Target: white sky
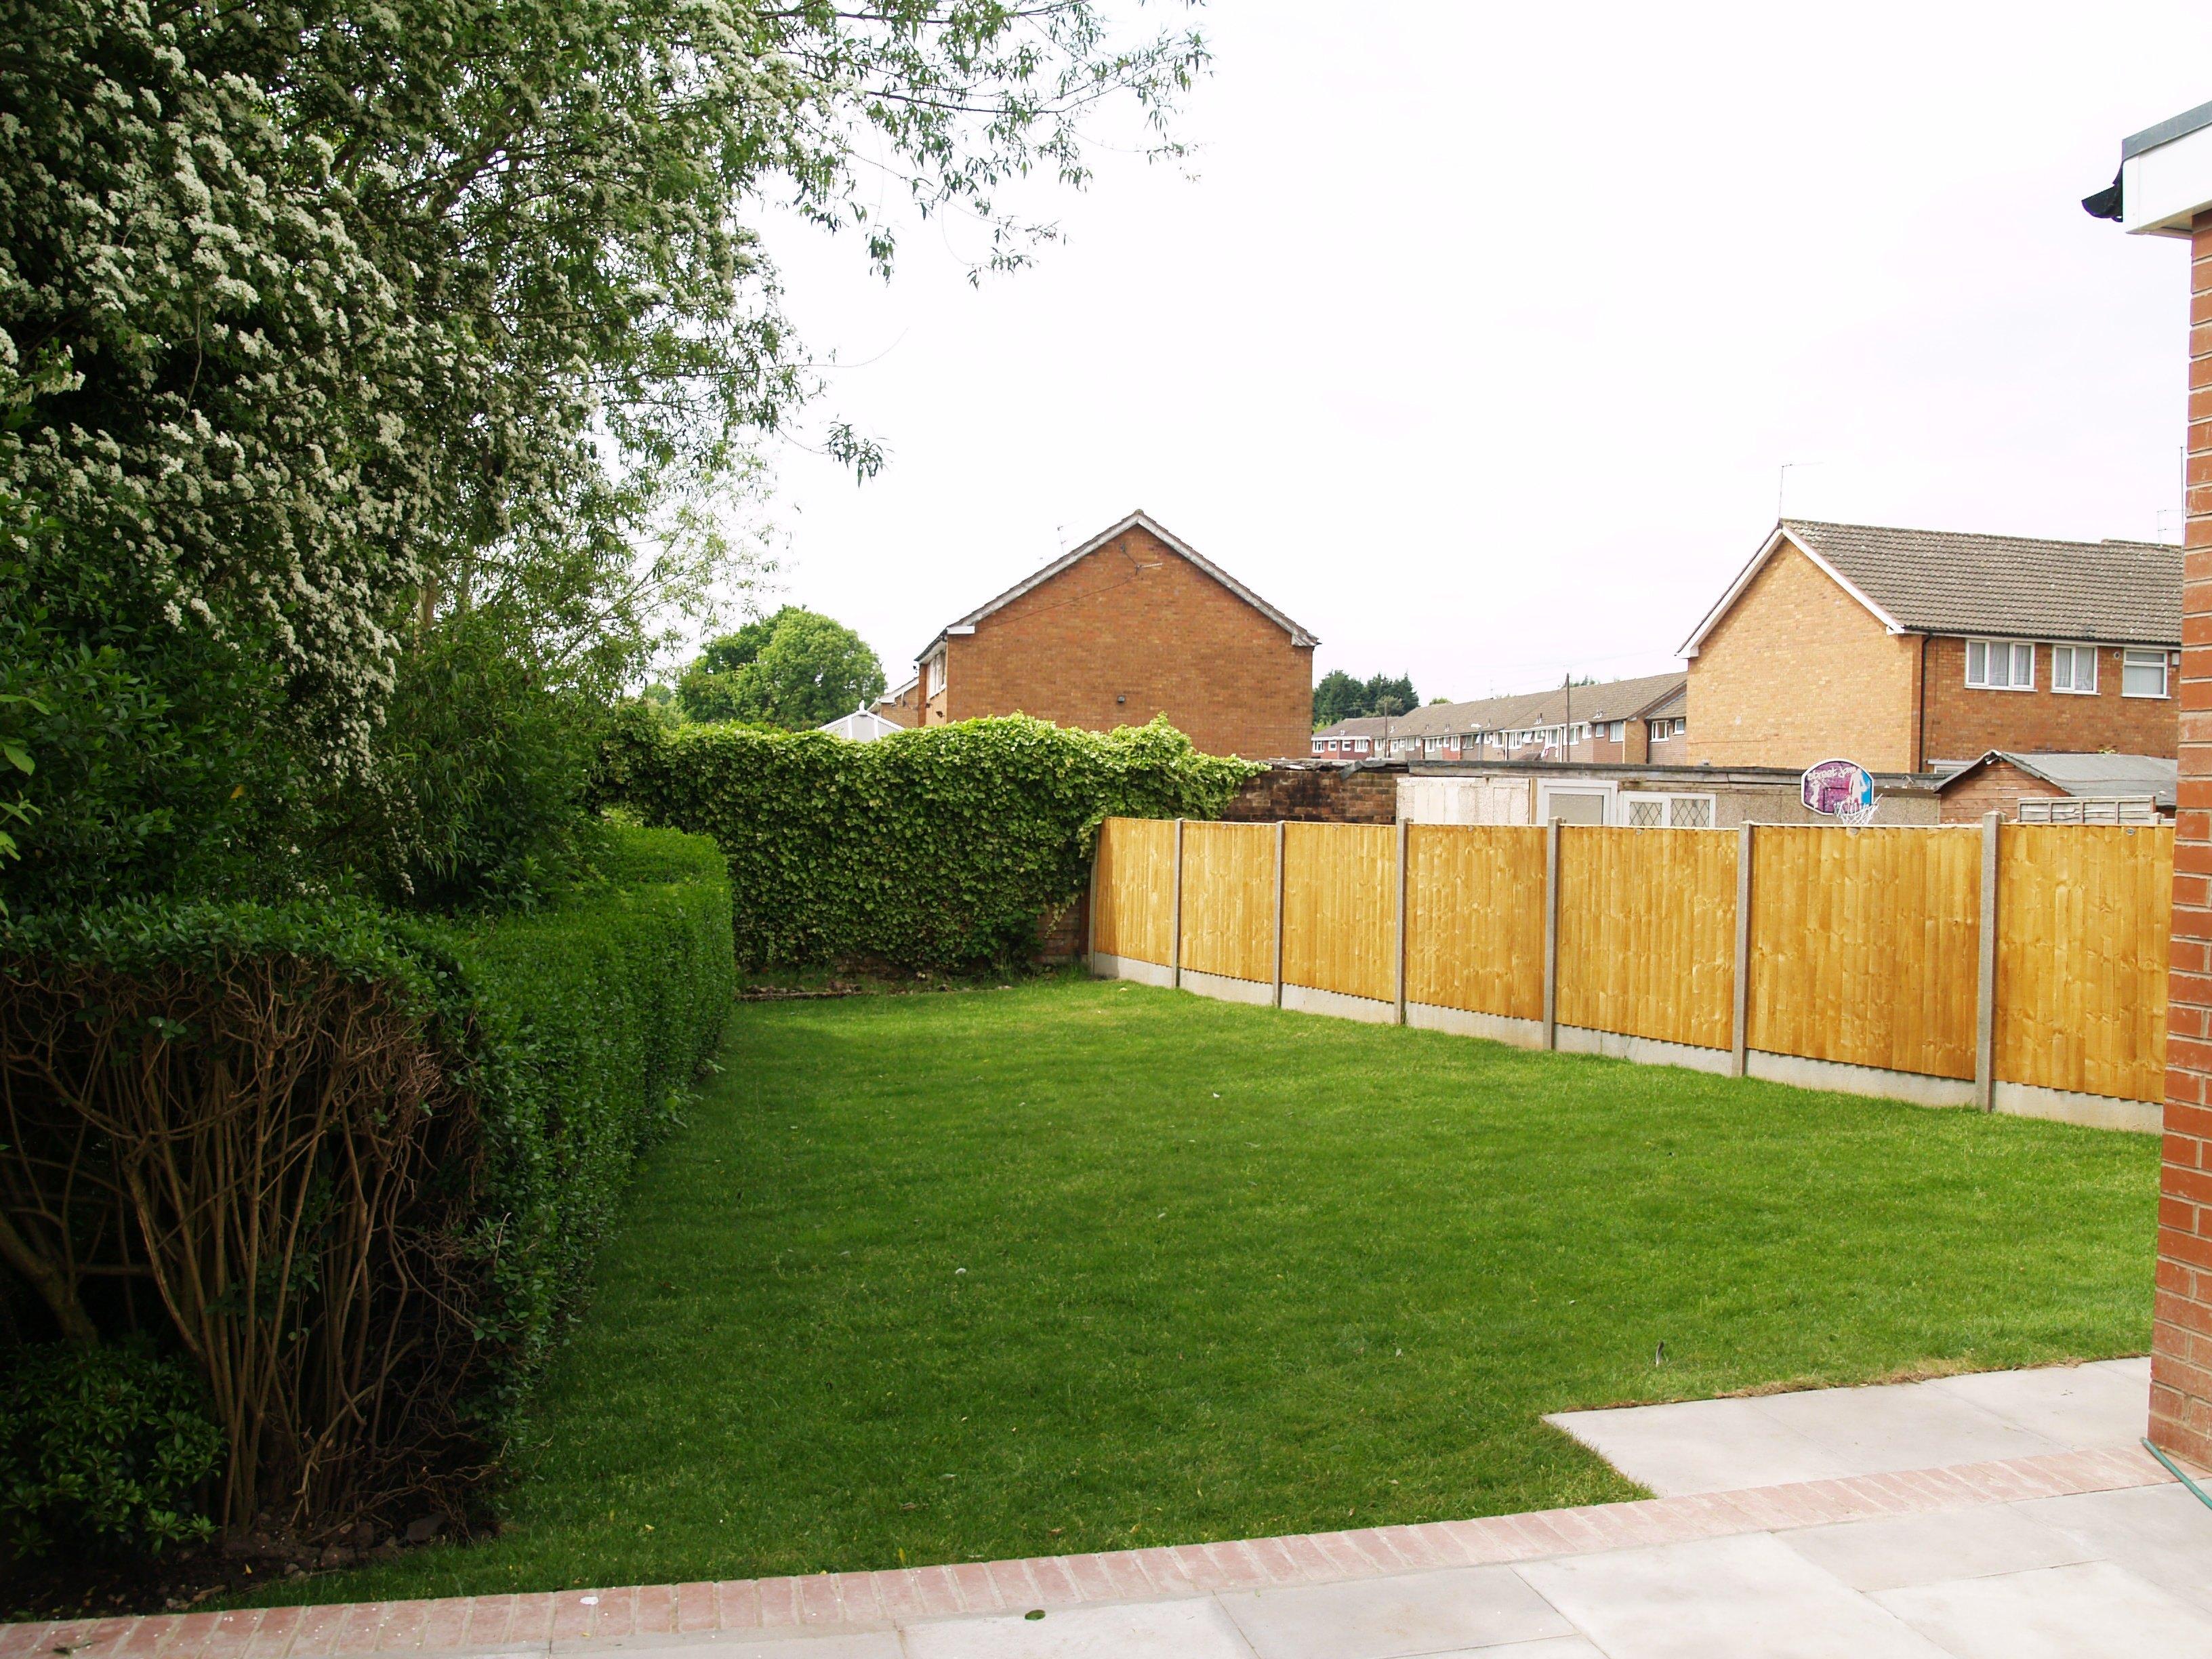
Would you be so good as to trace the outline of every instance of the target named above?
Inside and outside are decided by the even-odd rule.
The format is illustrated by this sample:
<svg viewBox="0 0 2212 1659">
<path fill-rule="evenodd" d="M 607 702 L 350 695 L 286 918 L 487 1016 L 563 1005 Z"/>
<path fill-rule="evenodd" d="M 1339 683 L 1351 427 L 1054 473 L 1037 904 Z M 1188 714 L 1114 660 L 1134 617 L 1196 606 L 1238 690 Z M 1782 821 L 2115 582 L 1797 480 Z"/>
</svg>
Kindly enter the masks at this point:
<svg viewBox="0 0 2212 1659">
<path fill-rule="evenodd" d="M 1091 191 L 1053 201 L 1065 238 L 1035 270 L 969 288 L 955 255 L 963 229 L 910 231 L 892 284 L 866 278 L 857 242 L 780 241 L 790 307 L 816 354 L 839 356 L 823 408 L 881 439 L 890 465 L 865 486 L 802 452 L 781 456 L 785 598 L 844 619 L 876 646 L 894 683 L 939 627 L 1139 505 L 1322 637 L 1316 671 L 1410 672 L 1425 700 L 1659 671 L 1772 522 L 1781 463 L 1792 515 L 2090 539 L 2178 534 L 2186 329 L 2186 250 L 2088 219 L 2077 198 L 2110 181 L 2123 136 L 2212 97 L 2212 6 L 2179 3 L 1502 4 L 1219 0 L 1198 15 L 1217 59 L 1178 131 L 1198 145 L 1195 174 L 1110 157 Z"/>
</svg>

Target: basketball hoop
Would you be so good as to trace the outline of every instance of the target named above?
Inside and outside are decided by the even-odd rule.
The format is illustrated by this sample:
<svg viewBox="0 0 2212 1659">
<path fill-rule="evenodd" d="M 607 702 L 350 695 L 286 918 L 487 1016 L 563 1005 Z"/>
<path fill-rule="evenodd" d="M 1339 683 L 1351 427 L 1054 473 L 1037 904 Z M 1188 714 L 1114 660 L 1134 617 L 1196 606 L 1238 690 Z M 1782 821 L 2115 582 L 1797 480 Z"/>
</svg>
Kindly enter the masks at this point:
<svg viewBox="0 0 2212 1659">
<path fill-rule="evenodd" d="M 1850 830 L 1866 827 L 1875 817 L 1877 807 L 1873 776 L 1865 768 L 1845 759 L 1829 759 L 1807 769 L 1801 778 L 1801 800 L 1809 812 L 1834 820 Z"/>
</svg>

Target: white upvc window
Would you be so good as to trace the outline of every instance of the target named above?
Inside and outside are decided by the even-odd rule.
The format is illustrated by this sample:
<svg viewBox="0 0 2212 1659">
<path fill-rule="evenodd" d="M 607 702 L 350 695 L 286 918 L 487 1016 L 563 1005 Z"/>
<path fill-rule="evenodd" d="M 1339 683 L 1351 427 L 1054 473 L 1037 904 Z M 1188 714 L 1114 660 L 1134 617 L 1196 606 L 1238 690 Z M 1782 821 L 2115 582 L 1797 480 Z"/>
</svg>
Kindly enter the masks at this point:
<svg viewBox="0 0 2212 1659">
<path fill-rule="evenodd" d="M 2165 648 L 2130 648 L 2123 652 L 2122 696 L 2131 698 L 2166 698 L 2169 694 L 2168 653 Z"/>
<path fill-rule="evenodd" d="M 1971 640 L 1966 642 L 1966 684 L 1968 688 L 2027 690 L 2034 690 L 2034 647 L 2032 643 L 2021 641 Z"/>
<path fill-rule="evenodd" d="M 2053 644 L 2051 648 L 2051 683 L 2053 692 L 2076 695 L 2094 695 L 2098 688 L 2098 651 L 2094 646 Z"/>
</svg>

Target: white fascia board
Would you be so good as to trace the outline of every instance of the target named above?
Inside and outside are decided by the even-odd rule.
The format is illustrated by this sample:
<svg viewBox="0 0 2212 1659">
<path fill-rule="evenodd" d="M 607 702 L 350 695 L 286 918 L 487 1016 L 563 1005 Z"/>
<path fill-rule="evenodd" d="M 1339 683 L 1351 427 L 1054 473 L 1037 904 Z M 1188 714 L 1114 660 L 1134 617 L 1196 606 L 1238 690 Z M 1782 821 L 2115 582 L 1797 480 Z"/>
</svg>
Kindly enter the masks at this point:
<svg viewBox="0 0 2212 1659">
<path fill-rule="evenodd" d="M 2130 234 L 2188 237 L 2197 214 L 2212 207 L 2212 125 L 2205 125 L 2124 157 L 2122 167 L 2123 228 Z"/>
<path fill-rule="evenodd" d="M 1697 658 L 1702 643 L 1741 596 L 1767 561 L 1787 541 L 1881 623 L 1892 635 L 1911 632 L 1861 589 L 1805 541 L 1790 534 L 1785 526 L 1778 526 L 1675 654 L 1688 659 Z"/>
</svg>

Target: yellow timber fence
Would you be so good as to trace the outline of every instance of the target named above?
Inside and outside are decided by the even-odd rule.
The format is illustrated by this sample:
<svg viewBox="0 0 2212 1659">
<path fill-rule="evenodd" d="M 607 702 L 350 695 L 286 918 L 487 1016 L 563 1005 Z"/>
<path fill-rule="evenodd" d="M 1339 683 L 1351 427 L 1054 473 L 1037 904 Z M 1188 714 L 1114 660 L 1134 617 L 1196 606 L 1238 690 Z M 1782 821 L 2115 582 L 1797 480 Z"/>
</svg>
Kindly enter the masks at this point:
<svg viewBox="0 0 2212 1659">
<path fill-rule="evenodd" d="M 1256 1003 L 1920 1101 L 2155 1130 L 2163 1092 L 2172 830 L 2165 827 L 2054 825 L 1860 829 L 1770 824 L 1719 830 L 1567 826 L 1252 824 L 1111 818 L 1102 828 L 1093 870 L 1089 948 L 1092 971 Z"/>
</svg>

